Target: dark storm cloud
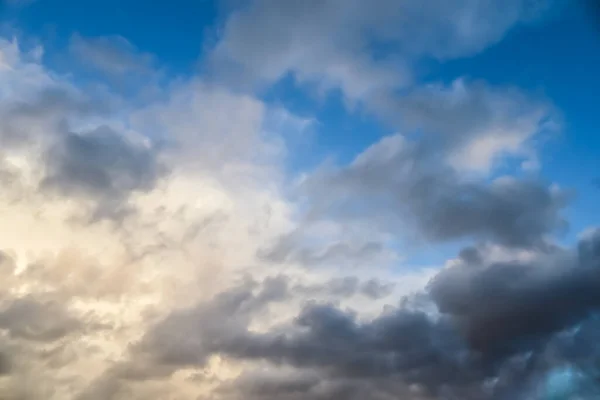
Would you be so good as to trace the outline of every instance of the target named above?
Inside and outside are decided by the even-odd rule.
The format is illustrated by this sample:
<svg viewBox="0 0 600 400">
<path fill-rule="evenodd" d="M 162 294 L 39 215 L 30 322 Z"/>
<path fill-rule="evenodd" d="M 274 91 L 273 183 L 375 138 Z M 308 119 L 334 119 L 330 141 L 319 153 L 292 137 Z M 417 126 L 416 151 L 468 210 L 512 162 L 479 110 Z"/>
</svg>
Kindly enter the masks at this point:
<svg viewBox="0 0 600 400">
<path fill-rule="evenodd" d="M 477 362 L 469 359 L 461 340 L 448 320 L 432 320 L 424 313 L 407 311 L 399 309 L 382 315 L 369 322 L 360 322 L 353 314 L 325 304 L 308 304 L 291 324 L 277 327 L 263 334 L 249 331 L 250 320 L 271 302 L 283 300 L 288 289 L 281 279 L 267 281 L 263 287 L 257 288 L 253 285 L 244 285 L 219 295 L 210 303 L 189 310 L 174 313 L 149 331 L 137 349 L 142 354 L 148 354 L 160 364 L 175 366 L 204 366 L 210 354 L 222 354 L 241 360 L 265 360 L 277 365 L 286 365 L 309 371 L 322 371 L 329 380 L 333 378 L 367 380 L 370 384 L 379 379 L 401 378 L 404 382 L 420 384 L 436 393 L 446 385 L 470 386 L 479 382 L 481 372 L 474 368 Z M 273 398 L 297 387 L 297 382 L 273 387 Z"/>
<path fill-rule="evenodd" d="M 306 374 L 296 370 L 283 376 L 278 375 L 274 369 L 262 374 L 254 372 L 247 373 L 220 388 L 217 393 L 224 399 L 240 399 L 257 400 L 276 399 L 299 400 L 309 399 L 313 400 L 360 400 L 364 399 L 387 400 L 407 398 L 413 400 L 428 400 L 432 398 L 425 395 L 417 389 L 408 387 L 399 380 L 386 378 L 380 379 L 340 378 L 323 379 L 323 375 L 318 373 Z"/>
<path fill-rule="evenodd" d="M 112 200 L 122 199 L 132 192 L 152 189 L 163 171 L 157 160 L 156 154 L 153 150 L 131 143 L 122 135 L 108 127 L 104 126 L 84 134 L 68 133 L 50 150 L 47 161 L 49 173 L 44 183 L 46 187 L 55 188 L 67 194 L 87 194 L 91 196 Z"/>
<path fill-rule="evenodd" d="M 307 305 L 296 318 L 287 332 L 264 335 L 249 333 L 244 339 L 227 345 L 222 351 L 234 357 L 245 359 L 265 359 L 277 364 L 282 364 L 302 368 L 315 368 L 327 370 L 350 377 L 364 377 L 387 376 L 396 373 L 402 373 L 407 380 L 436 387 L 443 383 L 439 377 L 446 375 L 450 380 L 463 378 L 453 376 L 453 372 L 461 363 L 460 359 L 455 358 L 460 342 L 444 321 L 432 321 L 423 313 L 399 310 L 387 315 L 383 315 L 368 323 L 360 323 L 352 313 L 345 312 L 332 305 Z"/>
<path fill-rule="evenodd" d="M 599 231 L 581 241 L 575 255 L 559 252 L 533 262 L 496 263 L 491 265 L 478 265 L 478 260 L 472 257 L 464 258 L 466 262 L 450 268 L 437 275 L 431 284 L 431 294 L 441 312 L 451 315 L 462 324 L 472 346 L 485 352 L 504 351 L 517 351 L 552 334 L 587 318 L 600 308 L 600 236 Z"/>
<path fill-rule="evenodd" d="M 568 199 L 564 193 L 550 188 L 539 181 L 507 179 L 491 183 L 467 180 L 435 159 L 440 158 L 434 149 L 409 142 L 397 135 L 385 139 L 363 152 L 350 166 L 322 171 L 306 181 L 302 189 L 307 197 L 314 201 L 315 206 L 308 218 L 336 218 L 353 221 L 367 220 L 387 232 L 398 233 L 412 226 L 426 239 L 434 241 L 446 241 L 464 238 L 476 238 L 480 240 L 490 240 L 510 247 L 527 247 L 541 244 L 545 236 L 567 226 L 560 213 Z"/>
<path fill-rule="evenodd" d="M 292 285 L 289 279 L 283 276 L 270 278 L 259 284 L 251 280 L 218 295 L 209 304 L 202 304 L 195 308 L 175 312 L 155 327 L 142 342 L 139 348 L 142 352 L 149 348 L 162 364 L 172 365 L 201 365 L 205 363 L 208 356 L 225 348 L 244 348 L 244 340 L 249 340 L 248 326 L 253 317 L 270 304 L 288 299 L 299 293 L 318 293 L 339 298 L 349 297 L 366 290 L 365 295 L 374 298 L 387 295 L 391 287 L 375 281 L 361 282 L 355 278 L 337 279 L 320 286 L 306 286 Z M 174 335 L 180 339 L 173 340 Z"/>
<path fill-rule="evenodd" d="M 330 304 L 310 302 L 290 321 L 259 332 L 249 328 L 252 320 L 263 313 L 270 304 L 285 301 L 295 289 L 285 278 L 270 279 L 263 284 L 247 283 L 217 296 L 211 301 L 194 308 L 174 313 L 150 330 L 136 351 L 174 369 L 186 366 L 205 366 L 210 355 L 219 354 L 236 360 L 264 362 L 276 369 L 242 375 L 239 379 L 225 384 L 219 389 L 225 398 L 276 399 L 357 399 L 363 397 L 386 399 L 401 396 L 426 399 L 506 400 L 531 398 L 542 389 L 546 378 L 559 368 L 572 368 L 585 371 L 588 377 L 599 372 L 594 341 L 600 328 L 596 314 L 600 309 L 600 230 L 586 234 L 572 251 L 549 246 L 531 262 L 492 263 L 479 248 L 471 247 L 462 251 L 457 264 L 442 271 L 433 279 L 427 292 L 442 314 L 434 316 L 428 312 L 404 307 L 390 308 L 371 320 L 361 320 L 352 312 Z M 596 388 L 583 383 L 571 389 L 577 393 L 597 393 Z M 348 279 L 342 286 L 355 290 L 357 284 Z M 337 285 L 330 285 L 329 290 L 339 293 Z"/>
<path fill-rule="evenodd" d="M 360 379 L 376 379 L 384 377 L 401 376 L 407 382 L 421 384 L 435 391 L 448 384 L 468 385 L 480 373 L 460 357 L 461 341 L 446 321 L 432 321 L 423 313 L 399 310 L 379 317 L 369 323 L 360 323 L 353 314 L 342 311 L 331 305 L 309 305 L 297 316 L 292 324 L 262 334 L 248 331 L 249 311 L 259 304 L 265 304 L 261 301 L 262 293 L 254 296 L 243 290 L 220 295 L 211 305 L 170 316 L 152 330 L 143 342 L 142 349 L 151 350 L 161 363 L 182 366 L 204 366 L 209 355 L 218 353 L 242 360 L 265 360 L 277 365 L 285 365 L 308 370 L 321 370 L 328 375 Z"/>
</svg>

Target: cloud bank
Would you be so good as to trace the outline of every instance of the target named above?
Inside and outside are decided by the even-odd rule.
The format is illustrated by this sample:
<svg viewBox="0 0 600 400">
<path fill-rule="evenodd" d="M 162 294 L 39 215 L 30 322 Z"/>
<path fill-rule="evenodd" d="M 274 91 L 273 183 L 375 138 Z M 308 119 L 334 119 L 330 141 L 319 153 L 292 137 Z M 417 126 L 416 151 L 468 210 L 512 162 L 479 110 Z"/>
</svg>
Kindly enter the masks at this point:
<svg viewBox="0 0 600 400">
<path fill-rule="evenodd" d="M 28 48 L 15 39 L 0 39 L 0 220 L 0 397 L 4 399 L 257 399 L 423 399 L 502 400 L 506 399 L 597 398 L 600 285 L 600 231 L 592 227 L 572 245 L 561 245 L 557 239 L 568 227 L 567 210 L 572 193 L 539 176 L 538 141 L 560 130 L 560 116 L 551 101 L 513 87 L 501 87 L 463 77 L 449 82 L 421 82 L 417 63 L 426 59 L 447 60 L 474 56 L 519 27 L 543 18 L 551 3 L 528 0 L 435 2 L 426 6 L 417 1 L 309 1 L 301 3 L 257 0 L 232 4 L 217 41 L 206 57 L 212 73 L 170 78 L 167 85 L 156 85 L 156 60 L 119 36 L 88 38 L 73 34 L 66 54 L 99 73 L 102 86 L 86 85 L 74 77 L 79 68 L 62 75 L 46 63 L 41 48 Z M 254 89 L 271 85 L 292 75 L 300 91 L 316 87 L 319 94 L 340 92 L 350 114 L 357 104 L 392 131 L 356 154 L 350 162 L 325 162 L 313 169 L 289 172 L 290 135 L 302 134 L 314 123 L 260 97 Z M 406 243 L 464 246 L 455 257 L 424 269 L 409 266 L 401 249 Z M 106 79 L 127 79 L 128 74 L 146 74 L 155 94 L 150 97 L 138 81 L 139 96 L 106 86 Z M 379 46 L 392 50 L 376 58 Z"/>
</svg>

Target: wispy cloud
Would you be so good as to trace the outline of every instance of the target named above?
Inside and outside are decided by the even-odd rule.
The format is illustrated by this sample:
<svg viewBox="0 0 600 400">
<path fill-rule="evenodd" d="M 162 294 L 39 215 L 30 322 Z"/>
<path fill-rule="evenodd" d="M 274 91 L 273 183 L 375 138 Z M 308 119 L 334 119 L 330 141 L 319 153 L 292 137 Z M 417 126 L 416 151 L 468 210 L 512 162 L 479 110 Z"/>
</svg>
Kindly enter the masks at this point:
<svg viewBox="0 0 600 400">
<path fill-rule="evenodd" d="M 80 62 L 89 67 L 94 68 L 104 73 L 115 76 L 119 76 L 131 74 L 149 74 L 153 72 L 154 57 L 150 54 L 141 52 L 125 38 L 117 35 L 113 36 L 87 38 L 75 33 L 70 39 L 69 49 L 74 57 Z"/>
</svg>

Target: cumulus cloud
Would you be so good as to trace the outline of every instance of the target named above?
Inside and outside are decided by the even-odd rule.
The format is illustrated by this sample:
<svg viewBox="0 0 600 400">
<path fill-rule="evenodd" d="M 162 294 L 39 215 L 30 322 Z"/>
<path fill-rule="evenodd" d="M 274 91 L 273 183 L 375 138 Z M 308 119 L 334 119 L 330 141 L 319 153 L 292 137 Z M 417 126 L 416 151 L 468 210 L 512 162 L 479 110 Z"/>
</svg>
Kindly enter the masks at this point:
<svg viewBox="0 0 600 400">
<path fill-rule="evenodd" d="M 454 168 L 462 172 L 490 173 L 509 157 L 525 162 L 536 163 L 535 143 L 556 132 L 560 124 L 559 115 L 547 99 L 537 98 L 515 88 L 495 87 L 482 82 L 460 78 L 447 85 L 433 83 L 418 87 L 410 91 L 404 96 L 397 98 L 383 97 L 374 102 L 377 110 L 383 117 L 408 131 L 417 131 L 424 135 L 430 146 L 435 146 L 440 157 Z"/>
<path fill-rule="evenodd" d="M 587 318 L 598 308 L 596 273 L 598 266 L 597 253 L 598 239 L 597 235 L 580 242 L 578 248 L 572 252 L 556 249 L 538 259 L 527 262 L 492 263 L 488 265 L 480 260 L 462 256 L 463 262 L 440 273 L 431 283 L 431 293 L 441 312 L 453 315 L 462 322 L 473 345 L 486 351 L 512 351 L 530 340 L 538 340 Z M 494 293 L 492 298 L 488 293 Z"/>
<path fill-rule="evenodd" d="M 191 82 L 164 95 L 168 99 L 198 99 L 172 118 L 169 104 L 158 103 L 129 113 L 126 119 L 97 104 L 103 94 L 79 91 L 67 77 L 50 71 L 16 42 L 2 42 L 0 81 L 5 82 L 0 98 L 2 165 L 10 179 L 0 198 L 1 217 L 10 228 L 0 232 L 0 247 L 5 250 L 2 266 L 2 338 L 7 341 L 11 372 L 1 383 L 1 397 L 17 396 L 30 377 L 36 377 L 39 389 L 30 398 L 70 398 L 109 366 L 143 330 L 144 324 L 169 307 L 167 297 L 179 305 L 211 293 L 198 293 L 199 288 L 215 290 L 237 270 L 253 263 L 257 244 L 286 221 L 285 203 L 273 188 L 263 186 L 256 177 L 277 166 L 265 153 L 256 155 L 246 148 L 243 154 L 224 145 L 217 156 L 210 142 L 218 143 L 220 133 L 234 134 L 267 147 L 268 140 L 261 137 L 269 109 L 260 102 Z M 208 104 L 219 105 L 219 111 L 246 105 L 247 112 L 223 120 L 218 113 L 196 114 Z M 143 115 L 152 115 L 167 126 L 170 141 L 164 153 L 155 146 L 165 135 L 164 126 L 157 123 L 154 130 L 145 129 Z M 205 160 L 186 140 L 191 141 L 206 154 L 215 156 L 214 161 Z M 95 218 L 98 212 L 109 213 L 114 224 Z M 228 243 L 235 243 L 237 251 L 226 256 Z M 176 125 L 178 119 L 194 121 L 188 125 Z M 219 177 L 220 166 L 232 168 Z M 203 169 L 194 162 L 199 159 L 206 162 Z M 60 384 L 60 374 L 69 378 Z M 134 212 L 119 213 L 123 207 Z M 174 169 L 178 174 L 162 173 Z"/>
<path fill-rule="evenodd" d="M 214 56 L 218 63 L 229 62 L 242 68 L 243 77 L 273 82 L 291 73 L 301 82 L 316 83 L 327 89 L 341 89 L 348 99 L 364 101 L 375 95 L 409 83 L 411 79 L 410 65 L 415 59 L 423 56 L 444 59 L 473 55 L 498 41 L 513 27 L 541 16 L 551 2 L 544 1 L 514 0 L 503 3 L 501 11 L 496 1 L 462 1 L 450 3 L 437 1 L 426 5 L 416 1 L 399 1 L 381 0 L 368 4 L 360 1 L 282 2 L 267 0 L 260 0 L 244 4 L 225 22 L 222 37 L 216 45 Z M 379 45 L 390 47 L 403 57 L 392 56 L 374 59 L 372 49 Z"/>
<path fill-rule="evenodd" d="M 404 394 L 419 398 L 457 398 L 480 399 L 525 398 L 544 389 L 535 382 L 546 373 L 562 368 L 593 369 L 593 354 L 587 354 L 581 349 L 592 344 L 576 341 L 594 333 L 597 325 L 594 315 L 600 306 L 597 300 L 598 234 L 581 241 L 576 249 L 541 252 L 533 263 L 486 264 L 483 253 L 473 258 L 474 249 L 463 252 L 458 263 L 443 271 L 434 278 L 428 291 L 441 314 L 436 316 L 423 310 L 394 307 L 370 320 L 362 320 L 354 313 L 331 304 L 308 303 L 286 322 L 258 331 L 251 328 L 251 321 L 273 302 L 285 301 L 290 291 L 281 281 L 266 281 L 258 287 L 252 284 L 244 284 L 218 295 L 208 303 L 171 315 L 146 333 L 143 349 L 166 364 L 206 366 L 211 353 L 256 363 L 264 372 L 243 374 L 220 390 L 234 398 L 334 398 L 353 399 L 361 393 L 378 398 Z M 597 393 L 583 384 L 568 389 L 580 393 Z M 268 365 L 279 370 L 268 374 Z"/>
<path fill-rule="evenodd" d="M 270 106 L 252 96 L 239 94 L 194 78 L 170 86 L 160 100 L 142 105 L 128 103 L 118 95 L 79 89 L 68 77 L 46 68 L 34 52 L 28 52 L 15 40 L 1 42 L 0 82 L 4 83 L 0 98 L 1 165 L 6 184 L 0 196 L 0 216 L 7 228 L 0 231 L 1 265 L 0 342 L 4 375 L 0 379 L 0 398 L 60 399 L 93 396 L 100 398 L 167 396 L 176 392 L 183 396 L 197 396 L 215 385 L 195 383 L 179 368 L 160 369 L 160 363 L 138 364 L 129 345 L 149 336 L 145 330 L 177 308 L 199 304 L 219 294 L 241 275 L 248 274 L 259 280 L 283 273 L 264 265 L 258 254 L 263 246 L 288 230 L 293 223 L 293 205 L 282 195 L 283 161 L 285 154 L 285 129 L 299 130 L 292 114 Z M 284 272 L 293 282 L 293 304 L 310 297 L 366 304 L 368 299 L 380 302 L 412 288 L 392 285 L 377 270 L 343 282 L 330 274 L 306 270 L 291 261 Z M 278 280 L 257 302 L 272 302 L 271 297 L 288 296 Z M 144 384 L 130 384 L 131 376 Z M 228 368 L 213 367 L 223 375 Z M 268 317 L 277 322 L 281 313 Z"/>
<path fill-rule="evenodd" d="M 60 304 L 49 302 L 41 302 L 34 299 L 26 298 L 12 300 L 0 314 L 0 328 L 6 329 L 11 337 L 37 341 L 52 341 L 64 336 L 77 327 L 77 321 L 68 316 L 66 312 L 62 310 Z"/>
<path fill-rule="evenodd" d="M 162 399 L 169 398 L 262 399 L 446 399 L 491 400 L 543 398 L 550 390 L 586 399 L 598 396 L 598 334 L 600 234 L 591 228 L 572 249 L 557 245 L 554 238 L 568 226 L 564 216 L 570 194 L 535 176 L 536 140 L 561 126 L 551 102 L 518 90 L 460 78 L 448 84 L 417 82 L 413 66 L 422 59 L 446 60 L 472 56 L 501 40 L 512 29 L 542 16 L 550 2 L 524 0 L 480 1 L 443 2 L 334 0 L 297 2 L 253 0 L 231 9 L 217 42 L 207 58 L 221 74 L 270 85 L 291 74 L 298 81 L 323 91 L 340 90 L 349 102 L 364 102 L 365 110 L 394 131 L 359 152 L 349 163 L 327 163 L 295 177 L 289 170 L 290 135 L 302 134 L 314 123 L 235 85 L 236 81 L 197 76 L 170 78 L 168 86 L 153 86 L 160 94 L 140 100 L 114 86 L 86 85 L 43 64 L 42 49 L 24 49 L 17 40 L 0 40 L 0 218 L 5 228 L 0 230 L 0 399 Z M 119 36 L 95 38 L 72 35 L 69 51 L 83 63 L 111 77 L 147 76 L 152 86 L 157 72 L 155 59 Z M 399 248 L 415 239 L 432 244 L 470 242 L 453 260 L 418 271 L 405 266 Z M 512 173 L 514 160 L 528 165 L 526 178 Z"/>
<path fill-rule="evenodd" d="M 157 160 L 157 156 L 152 149 L 130 143 L 127 139 L 106 126 L 100 126 L 91 132 L 81 134 L 69 133 L 49 150 L 47 165 L 48 172 L 41 185 L 69 193 L 79 194 L 80 193 L 116 201 L 125 197 L 135 190 L 151 190 L 162 173 Z"/>
<path fill-rule="evenodd" d="M 408 140 L 401 135 L 387 136 L 357 156 L 350 165 L 339 167 L 326 167 L 300 184 L 299 194 L 308 199 L 311 206 L 305 217 L 308 225 L 325 219 L 367 223 L 389 234 L 419 233 L 423 239 L 439 242 L 470 238 L 493 241 L 507 246 L 524 247 L 543 245 L 546 236 L 564 228 L 565 224 L 561 211 L 567 204 L 568 194 L 556 188 L 535 180 L 519 180 L 509 177 L 503 177 L 492 180 L 472 179 L 460 174 L 454 169 L 439 162 L 439 149 Z M 278 256 L 284 251 L 292 252 L 294 248 L 289 242 L 302 246 L 302 240 L 293 240 L 307 230 L 301 227 L 291 235 L 285 236 L 270 253 L 271 257 Z"/>
<path fill-rule="evenodd" d="M 25 96 L 13 95 L 9 92 L 1 98 L 0 114 L 2 118 L 0 125 L 0 138 L 3 144 L 4 168 L 9 174 L 12 169 L 28 170 L 33 185 L 37 185 L 40 190 L 50 189 L 73 194 L 86 195 L 101 208 L 106 208 L 108 201 L 114 209 L 120 208 L 132 192 L 152 189 L 165 170 L 159 159 L 155 144 L 130 135 L 126 132 L 116 132 L 120 128 L 107 125 L 100 125 L 85 131 L 83 120 L 103 117 L 111 107 L 102 96 L 93 96 L 78 90 L 66 80 L 49 72 L 39 70 L 39 65 L 33 60 L 28 60 L 17 53 L 2 78 L 13 79 L 13 84 L 35 84 Z M 38 70 L 38 76 L 28 74 L 27 69 Z"/>
<path fill-rule="evenodd" d="M 564 231 L 567 225 L 561 213 L 571 197 L 569 193 L 537 179 L 534 174 L 520 180 L 500 175 L 499 171 L 511 171 L 511 162 L 533 164 L 537 160 L 535 143 L 556 132 L 559 125 L 559 117 L 547 100 L 531 96 L 515 88 L 494 87 L 485 83 L 459 79 L 448 85 L 433 84 L 410 90 L 400 98 L 381 97 L 375 102 L 378 115 L 400 128 L 402 132 L 384 137 L 361 152 L 347 165 L 325 164 L 314 173 L 305 177 L 298 183 L 295 194 L 307 204 L 300 225 L 263 250 L 263 257 L 270 262 L 293 260 L 309 265 L 333 263 L 349 265 L 384 264 L 390 260 L 386 251 L 391 238 L 445 242 L 466 239 L 489 240 L 513 247 L 525 247 L 542 244 L 551 234 Z M 315 231 L 328 232 L 334 237 L 328 245 L 308 240 Z"/>
</svg>

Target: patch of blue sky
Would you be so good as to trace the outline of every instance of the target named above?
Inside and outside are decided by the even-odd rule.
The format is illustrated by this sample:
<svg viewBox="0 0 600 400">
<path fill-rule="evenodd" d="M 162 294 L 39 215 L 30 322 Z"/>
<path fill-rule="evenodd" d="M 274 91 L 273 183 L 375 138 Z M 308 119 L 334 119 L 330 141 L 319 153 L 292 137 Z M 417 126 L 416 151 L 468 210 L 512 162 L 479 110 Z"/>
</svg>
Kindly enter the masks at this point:
<svg viewBox="0 0 600 400">
<path fill-rule="evenodd" d="M 118 35 L 125 38 L 141 51 L 151 53 L 179 74 L 192 73 L 195 69 L 204 44 L 218 15 L 217 3 L 211 1 L 179 0 L 175 2 L 155 1 L 134 1 L 106 0 L 101 2 L 70 0 L 64 0 L 59 2 L 43 1 L 36 1 L 25 7 L 4 7 L 1 14 L 3 22 L 18 21 L 19 28 L 29 34 L 51 39 L 44 45 L 60 49 L 66 46 L 74 32 L 86 37 L 92 37 Z"/>
</svg>

